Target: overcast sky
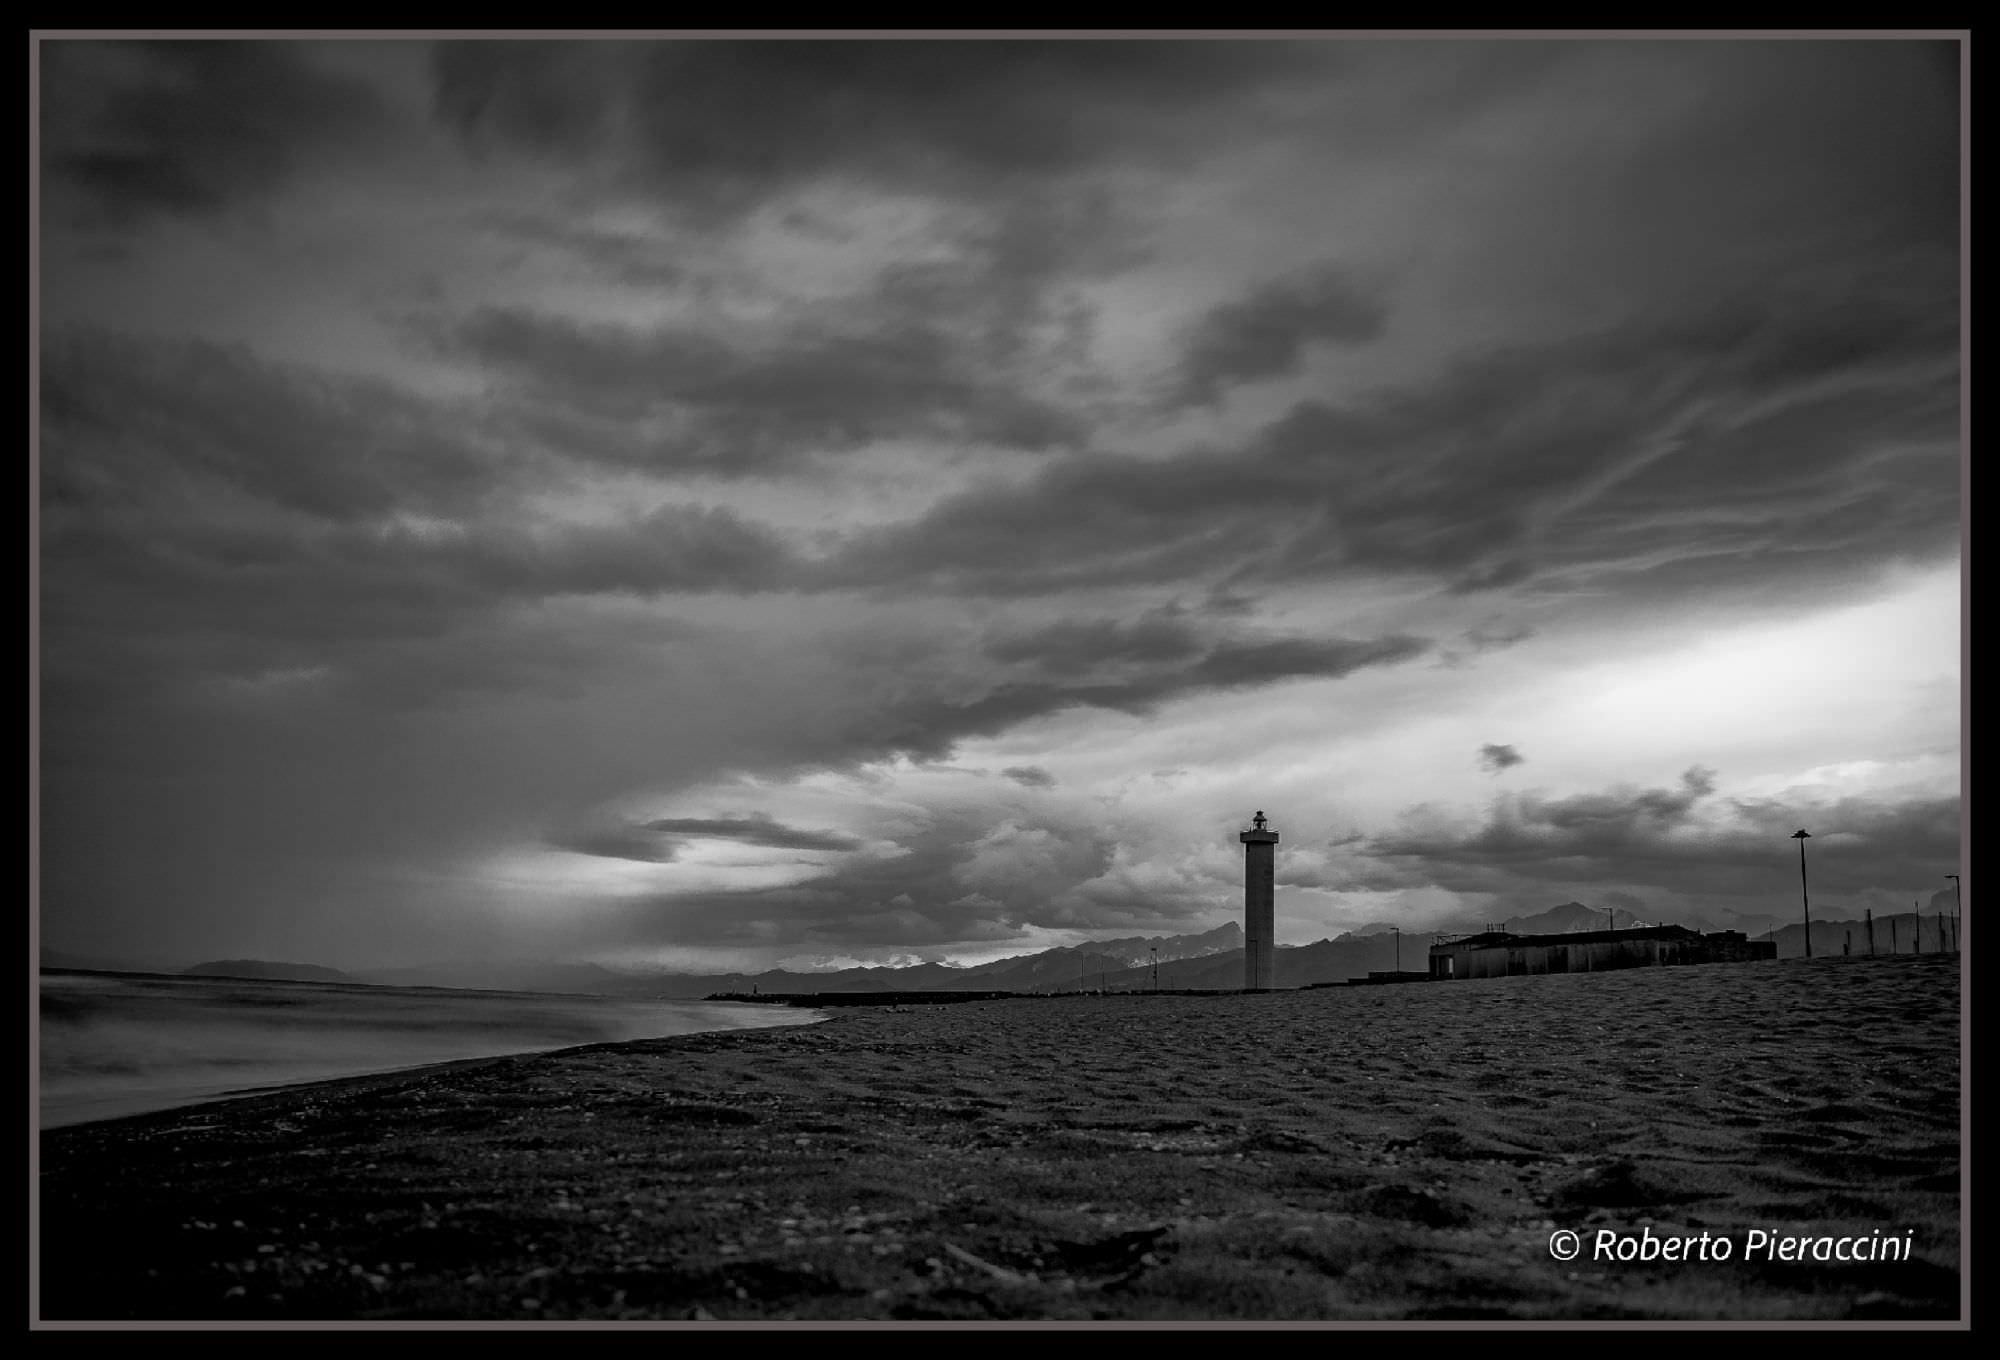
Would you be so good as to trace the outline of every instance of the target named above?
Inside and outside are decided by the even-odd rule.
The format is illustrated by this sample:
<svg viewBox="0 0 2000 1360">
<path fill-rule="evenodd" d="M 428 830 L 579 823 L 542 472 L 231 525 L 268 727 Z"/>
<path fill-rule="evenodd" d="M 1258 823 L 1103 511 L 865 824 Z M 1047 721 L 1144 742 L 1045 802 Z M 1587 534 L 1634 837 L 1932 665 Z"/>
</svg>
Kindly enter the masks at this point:
<svg viewBox="0 0 2000 1360">
<path fill-rule="evenodd" d="M 1928 906 L 1960 857 L 1960 95 L 1957 45 L 1915 41 L 1128 41 L 50 42 L 40 46 L 41 938 L 58 949 L 195 958 L 250 955 L 357 967 L 505 955 L 699 968 L 1001 956 L 1097 936 L 1201 931 L 1242 916 L 1241 828 L 1261 808 L 1279 833 L 1277 938 L 1300 944 L 1367 923 L 1494 919 L 1564 903 L 1793 919 L 1805 826 L 1816 917 Z"/>
</svg>

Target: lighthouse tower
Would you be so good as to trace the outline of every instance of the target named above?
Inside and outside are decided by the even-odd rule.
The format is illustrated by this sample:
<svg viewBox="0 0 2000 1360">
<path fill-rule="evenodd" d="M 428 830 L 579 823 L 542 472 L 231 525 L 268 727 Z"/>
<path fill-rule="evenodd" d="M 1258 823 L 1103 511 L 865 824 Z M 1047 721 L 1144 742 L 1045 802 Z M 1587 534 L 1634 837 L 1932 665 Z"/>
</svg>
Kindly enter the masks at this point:
<svg viewBox="0 0 2000 1360">
<path fill-rule="evenodd" d="M 1260 809 L 1253 818 L 1254 829 L 1240 833 L 1239 839 L 1245 847 L 1245 958 L 1244 991 L 1264 990 L 1273 987 L 1274 889 L 1275 881 L 1274 848 L 1279 838 L 1278 833 L 1266 829 L 1266 815 Z"/>
</svg>

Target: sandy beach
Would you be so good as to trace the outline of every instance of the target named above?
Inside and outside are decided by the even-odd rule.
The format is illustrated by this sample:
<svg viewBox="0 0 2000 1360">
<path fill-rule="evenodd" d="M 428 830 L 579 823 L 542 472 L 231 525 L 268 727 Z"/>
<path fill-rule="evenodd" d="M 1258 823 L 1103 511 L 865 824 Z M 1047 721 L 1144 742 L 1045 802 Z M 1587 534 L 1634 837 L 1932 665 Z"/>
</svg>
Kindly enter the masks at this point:
<svg viewBox="0 0 2000 1360">
<path fill-rule="evenodd" d="M 1222 996 L 1081 996 L 842 1010 L 821 1024 L 588 1047 L 314 1087 L 43 1133 L 40 1146 L 40 1301 L 44 1320 L 291 1319 L 1954 1319 L 1960 1310 L 1960 959 L 1904 955 Z M 1790 1261 L 1749 1254 L 1752 1233 L 1908 1242 L 1910 1260 Z M 1599 1232 L 1731 1240 L 1731 1260 L 1594 1260 Z M 1555 1260 L 1549 1239 L 1564 1228 L 1583 1235 L 1578 1259 Z"/>
</svg>

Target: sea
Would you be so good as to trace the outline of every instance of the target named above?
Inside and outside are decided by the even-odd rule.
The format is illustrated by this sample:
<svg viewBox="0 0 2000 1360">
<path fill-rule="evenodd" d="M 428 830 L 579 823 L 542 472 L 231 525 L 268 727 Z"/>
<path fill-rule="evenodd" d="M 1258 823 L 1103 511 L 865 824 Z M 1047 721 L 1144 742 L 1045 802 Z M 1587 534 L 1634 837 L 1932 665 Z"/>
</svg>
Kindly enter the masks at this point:
<svg viewBox="0 0 2000 1360">
<path fill-rule="evenodd" d="M 442 1062 L 702 1032 L 793 1025 L 823 1019 L 822 1013 L 782 1005 L 638 999 L 582 995 L 138 974 L 42 971 L 39 990 L 39 1127 L 51 1128 L 266 1092 L 278 1086 L 404 1070 Z"/>
</svg>

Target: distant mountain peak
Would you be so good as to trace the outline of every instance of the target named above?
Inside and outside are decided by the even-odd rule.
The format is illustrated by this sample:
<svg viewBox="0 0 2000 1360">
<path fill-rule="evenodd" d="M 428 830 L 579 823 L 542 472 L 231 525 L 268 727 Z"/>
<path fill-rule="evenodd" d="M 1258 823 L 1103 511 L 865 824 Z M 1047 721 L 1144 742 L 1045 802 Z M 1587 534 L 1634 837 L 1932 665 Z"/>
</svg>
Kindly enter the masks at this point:
<svg viewBox="0 0 2000 1360">
<path fill-rule="evenodd" d="M 261 980 L 280 980 L 334 982 L 355 982 L 359 980 L 341 971 L 316 965 L 248 959 L 228 959 L 197 964 L 183 970 L 183 976 L 228 977 Z"/>
<path fill-rule="evenodd" d="M 474 961 L 369 971 L 359 980 L 394 985 L 695 998 L 724 993 L 759 991 L 764 994 L 832 992 L 988 990 L 1028 992 L 1077 987 L 1080 978 L 1159 965 L 1164 982 L 1167 966 L 1225 956 L 1242 948 L 1242 926 L 1232 919 L 1200 933 L 1084 942 L 972 965 L 935 961 L 896 966 L 875 964 L 820 970 L 773 968 L 752 972 L 684 973 L 653 969 L 609 969 L 596 964 Z"/>
</svg>

